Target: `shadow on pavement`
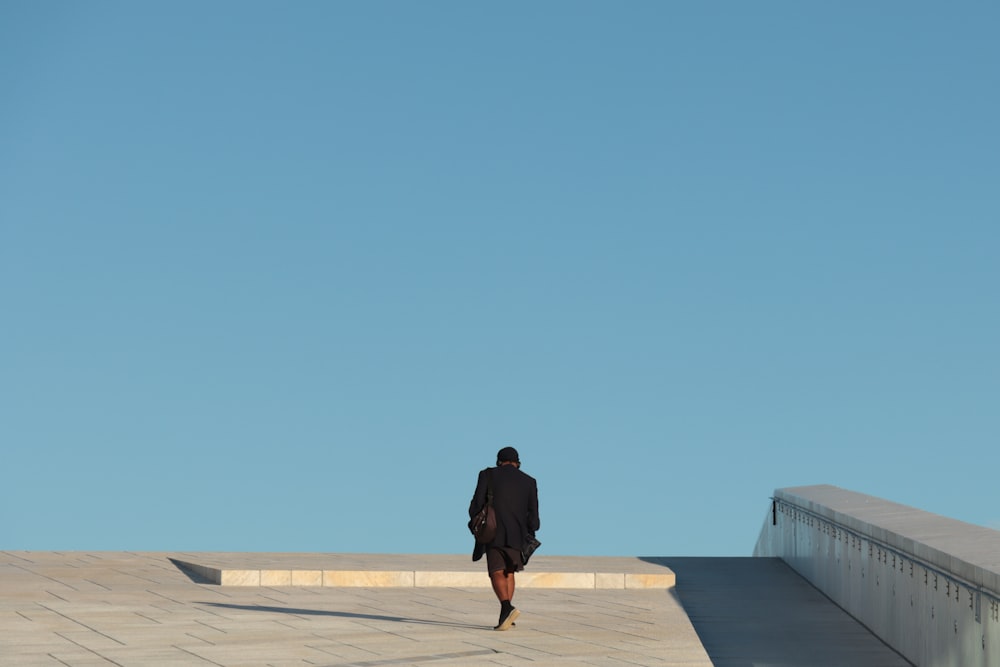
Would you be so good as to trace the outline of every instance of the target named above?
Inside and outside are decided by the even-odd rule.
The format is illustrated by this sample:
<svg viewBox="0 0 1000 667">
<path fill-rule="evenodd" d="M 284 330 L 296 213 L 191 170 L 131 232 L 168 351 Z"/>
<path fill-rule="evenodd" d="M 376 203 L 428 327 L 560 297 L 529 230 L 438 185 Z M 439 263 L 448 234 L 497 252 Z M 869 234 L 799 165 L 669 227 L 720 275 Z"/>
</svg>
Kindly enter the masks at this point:
<svg viewBox="0 0 1000 667">
<path fill-rule="evenodd" d="M 483 629 L 494 630 L 490 626 L 456 623 L 404 617 L 326 610 L 307 609 L 271 606 L 257 605 L 243 605 L 226 603 L 206 602 L 197 602 L 196 604 L 213 607 L 248 611 L 278 613 L 305 616 L 324 616 L 416 624 L 475 629 Z"/>
<path fill-rule="evenodd" d="M 193 582 L 199 584 L 214 584 L 215 582 L 200 574 L 191 568 L 184 562 L 173 558 L 167 558 L 178 570 L 184 574 Z"/>
<path fill-rule="evenodd" d="M 715 667 L 844 667 L 910 667 L 907 661 L 778 558 L 643 557 L 642 561 L 668 566 L 676 575 L 676 593 Z"/>
</svg>

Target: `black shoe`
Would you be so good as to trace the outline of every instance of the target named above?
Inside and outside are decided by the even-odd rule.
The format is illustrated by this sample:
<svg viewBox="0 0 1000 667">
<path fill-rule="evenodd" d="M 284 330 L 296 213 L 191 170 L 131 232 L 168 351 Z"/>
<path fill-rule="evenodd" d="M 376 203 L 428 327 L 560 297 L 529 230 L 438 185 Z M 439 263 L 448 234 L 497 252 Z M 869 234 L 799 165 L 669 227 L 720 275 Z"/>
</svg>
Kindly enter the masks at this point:
<svg viewBox="0 0 1000 667">
<path fill-rule="evenodd" d="M 510 611 L 505 614 L 501 613 L 499 624 L 493 630 L 502 631 L 507 630 L 514 625 L 514 620 L 519 616 L 520 612 L 515 608 L 511 607 Z"/>
</svg>

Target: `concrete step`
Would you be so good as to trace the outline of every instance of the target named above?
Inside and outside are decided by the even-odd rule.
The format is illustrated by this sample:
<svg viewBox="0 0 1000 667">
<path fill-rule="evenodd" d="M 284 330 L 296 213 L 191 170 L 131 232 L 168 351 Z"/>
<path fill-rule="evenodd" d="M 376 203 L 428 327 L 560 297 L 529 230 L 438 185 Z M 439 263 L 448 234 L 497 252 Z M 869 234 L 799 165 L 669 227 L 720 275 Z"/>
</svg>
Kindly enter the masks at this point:
<svg viewBox="0 0 1000 667">
<path fill-rule="evenodd" d="M 170 559 L 179 568 L 202 578 L 204 582 L 226 586 L 427 587 L 489 588 L 490 584 L 484 560 L 473 562 L 470 556 L 438 555 L 239 553 L 201 553 L 197 554 L 178 554 Z M 648 589 L 668 589 L 675 585 L 675 574 L 666 566 L 652 558 L 622 557 L 584 557 L 536 555 L 524 571 L 517 574 L 518 588 L 602 589 L 607 590 Z"/>
</svg>

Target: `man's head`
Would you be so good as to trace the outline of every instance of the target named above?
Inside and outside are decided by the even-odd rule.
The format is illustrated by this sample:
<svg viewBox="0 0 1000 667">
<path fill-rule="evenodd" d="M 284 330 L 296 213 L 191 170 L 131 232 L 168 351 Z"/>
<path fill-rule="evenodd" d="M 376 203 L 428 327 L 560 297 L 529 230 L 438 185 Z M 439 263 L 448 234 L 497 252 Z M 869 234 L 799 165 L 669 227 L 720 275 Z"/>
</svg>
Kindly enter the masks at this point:
<svg viewBox="0 0 1000 667">
<path fill-rule="evenodd" d="M 516 449 L 508 446 L 501 449 L 497 455 L 497 465 L 512 464 L 519 466 L 520 462 L 518 453 Z"/>
</svg>

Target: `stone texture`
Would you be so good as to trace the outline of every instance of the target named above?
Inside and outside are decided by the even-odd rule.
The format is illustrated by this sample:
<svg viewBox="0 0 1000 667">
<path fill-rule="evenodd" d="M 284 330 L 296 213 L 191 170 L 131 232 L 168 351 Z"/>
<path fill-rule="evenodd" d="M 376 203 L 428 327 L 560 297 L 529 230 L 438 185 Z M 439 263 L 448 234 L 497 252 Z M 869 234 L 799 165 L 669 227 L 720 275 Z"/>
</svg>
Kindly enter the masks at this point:
<svg viewBox="0 0 1000 667">
<path fill-rule="evenodd" d="M 414 571 L 371 571 L 361 570 L 355 571 L 323 570 L 323 585 L 330 587 L 414 587 Z"/>
<path fill-rule="evenodd" d="M 460 556 L 325 554 L 196 554 L 0 552 L 0 667 L 43 665 L 217 665 L 327 666 L 452 665 L 466 667 L 548 665 L 664 665 L 711 666 L 786 665 L 884 667 L 906 664 L 869 632 L 775 558 L 711 559 L 538 557 L 519 578 L 515 603 L 522 613 L 513 631 L 493 632 L 498 606 L 488 587 L 437 586 L 461 575 L 486 580 L 485 565 Z M 342 587 L 259 585 L 277 572 L 325 577 L 325 571 L 410 574 L 412 579 L 376 587 Z M 203 573 L 257 572 L 257 586 L 223 586 L 209 582 Z M 672 577 L 676 571 L 677 586 L 626 590 L 627 578 Z M 586 586 L 547 588 L 520 585 L 530 572 L 556 583 L 575 582 Z M 199 569 L 180 569 L 170 560 L 200 563 Z M 987 651 L 994 656 L 998 647 L 988 643 Z"/>
<path fill-rule="evenodd" d="M 414 586 L 419 587 L 448 587 L 471 588 L 487 588 L 491 587 L 490 579 L 484 567 L 481 572 L 431 572 L 415 571 L 414 576 Z"/>
<path fill-rule="evenodd" d="M 261 581 L 260 570 L 244 570 L 234 569 L 232 570 L 223 570 L 221 577 L 220 585 L 231 586 L 261 586 Z"/>
<path fill-rule="evenodd" d="M 293 571 L 289 570 L 260 570 L 260 586 L 289 586 L 293 585 Z M 294 585 L 306 585 L 300 583 Z"/>
<path fill-rule="evenodd" d="M 712 665 L 677 599 L 665 590 L 615 590 L 519 589 L 515 602 L 523 614 L 510 632 L 493 632 L 499 607 L 489 588 L 416 587 L 412 579 L 408 586 L 329 588 L 314 586 L 223 586 L 204 582 L 200 573 L 182 571 L 168 560 L 212 561 L 213 554 L 54 553 L 0 552 L 0 667 L 117 665 L 318 666 L 456 665 L 461 667 L 564 665 Z M 400 556 L 359 560 L 347 555 L 339 562 L 378 568 L 377 572 L 440 573 L 468 558 Z M 265 582 L 275 572 L 323 571 L 311 565 L 332 560 L 269 555 L 244 555 L 242 572 L 255 572 Z M 471 564 L 467 573 L 486 580 L 484 563 Z M 589 559 L 595 570 L 624 561 Z"/>
<path fill-rule="evenodd" d="M 595 587 L 599 589 L 625 589 L 625 585 L 626 575 L 622 573 L 595 573 Z"/>
<path fill-rule="evenodd" d="M 624 574 L 625 589 L 659 588 L 664 589 L 674 587 L 676 579 L 673 573 L 667 574 Z"/>
<path fill-rule="evenodd" d="M 490 587 L 483 561 L 473 562 L 468 557 L 446 556 L 408 556 L 361 554 L 222 554 L 179 555 L 176 559 L 187 569 L 206 577 L 206 581 L 234 586 L 283 585 L 275 582 L 284 581 L 282 572 L 291 572 L 291 585 L 357 587 L 406 586 L 425 587 L 446 586 L 469 587 Z M 633 589 L 644 588 L 668 588 L 674 584 L 673 572 L 654 559 L 566 557 L 543 556 L 532 560 L 527 569 L 518 576 L 518 586 L 530 587 Z M 427 569 L 405 570 L 416 565 Z M 250 573 L 260 572 L 258 580 Z"/>
<path fill-rule="evenodd" d="M 323 586 L 323 572 L 320 570 L 291 570 L 291 586 Z"/>
<path fill-rule="evenodd" d="M 561 573 L 525 571 L 517 574 L 517 586 L 527 588 L 556 588 L 579 589 L 595 589 L 595 573 Z"/>
</svg>

